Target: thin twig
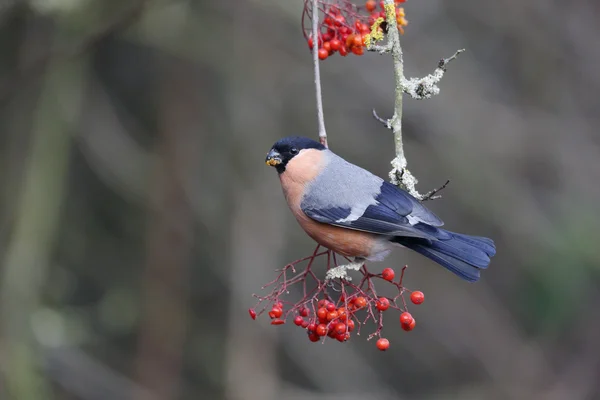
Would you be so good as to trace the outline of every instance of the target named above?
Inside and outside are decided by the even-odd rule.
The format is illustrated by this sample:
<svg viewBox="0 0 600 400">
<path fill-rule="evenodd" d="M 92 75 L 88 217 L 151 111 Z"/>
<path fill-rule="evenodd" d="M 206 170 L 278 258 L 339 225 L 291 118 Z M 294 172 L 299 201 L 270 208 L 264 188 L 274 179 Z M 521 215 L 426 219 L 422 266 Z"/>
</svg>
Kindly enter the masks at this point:
<svg viewBox="0 0 600 400">
<path fill-rule="evenodd" d="M 372 111 L 373 116 L 376 120 L 380 122 L 386 127 L 391 130 L 390 121 L 389 119 L 385 119 L 379 116 L 374 108 Z"/>
<path fill-rule="evenodd" d="M 421 200 L 423 203 L 423 201 L 439 199 L 443 196 L 439 195 L 436 196 L 436 192 L 437 193 L 444 189 L 450 182 L 450 180 L 448 180 L 440 187 L 432 190 L 425 194 Z"/>
<path fill-rule="evenodd" d="M 316 100 L 317 107 L 318 127 L 319 139 L 322 144 L 327 147 L 327 135 L 325 127 L 322 99 L 320 73 L 320 68 L 318 55 L 319 45 L 318 25 L 319 19 L 318 0 L 312 0 L 312 17 L 313 55 L 314 76 Z"/>
</svg>

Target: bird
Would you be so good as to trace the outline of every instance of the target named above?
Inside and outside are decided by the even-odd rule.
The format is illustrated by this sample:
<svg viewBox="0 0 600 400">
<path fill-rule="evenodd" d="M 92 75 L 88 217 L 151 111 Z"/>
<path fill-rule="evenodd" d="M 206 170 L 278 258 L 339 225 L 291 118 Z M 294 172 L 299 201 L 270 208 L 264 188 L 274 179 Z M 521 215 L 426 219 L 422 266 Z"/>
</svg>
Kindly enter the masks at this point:
<svg viewBox="0 0 600 400">
<path fill-rule="evenodd" d="M 328 249 L 353 260 L 351 266 L 357 269 L 367 261 L 382 262 L 396 246 L 408 248 L 434 261 L 469 283 L 480 280 L 480 272 L 488 267 L 496 251 L 494 240 L 485 237 L 462 234 L 443 229 L 443 221 L 408 192 L 392 184 L 364 169 L 345 160 L 317 141 L 302 136 L 290 136 L 278 140 L 268 152 L 265 162 L 277 171 L 285 199 L 291 211 L 302 228 L 314 241 Z"/>
</svg>

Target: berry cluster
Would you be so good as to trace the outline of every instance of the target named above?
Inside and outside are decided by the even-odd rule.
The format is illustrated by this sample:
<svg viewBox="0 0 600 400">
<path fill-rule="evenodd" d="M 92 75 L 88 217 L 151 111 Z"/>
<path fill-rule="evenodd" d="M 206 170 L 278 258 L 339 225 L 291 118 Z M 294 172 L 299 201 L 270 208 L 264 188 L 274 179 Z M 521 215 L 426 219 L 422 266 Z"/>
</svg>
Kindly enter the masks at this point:
<svg viewBox="0 0 600 400">
<path fill-rule="evenodd" d="M 337 279 L 329 281 L 320 281 L 312 270 L 315 259 L 322 256 L 327 256 L 327 269 L 337 266 L 336 254 L 328 250 L 319 252 L 320 246 L 318 246 L 312 256 L 301 259 L 284 267 L 276 279 L 262 288 L 273 287 L 271 293 L 263 297 L 255 295 L 259 300 L 256 306 L 265 305 L 257 314 L 254 307 L 248 310 L 252 319 L 265 312 L 269 315 L 272 325 L 283 325 L 288 317 L 292 318 L 295 325 L 306 330 L 309 341 L 315 342 L 329 338 L 342 342 L 349 340 L 353 331 L 359 336 L 361 327 L 371 320 L 377 325 L 375 332 L 369 335 L 368 340 L 378 336 L 377 348 L 383 351 L 389 349 L 389 340 L 382 338 L 381 333 L 383 326 L 383 313 L 390 309 L 401 310 L 400 321 L 401 326 L 406 332 L 415 328 L 415 320 L 409 312 L 403 296 L 405 292 L 410 292 L 410 298 L 413 304 L 421 304 L 424 300 L 424 294 L 419 291 L 410 291 L 402 286 L 403 275 L 407 267 L 403 267 L 399 280 L 395 282 L 395 271 L 391 268 L 386 268 L 379 274 L 370 273 L 364 265 L 361 269 L 362 278 L 359 284 L 353 284 L 350 279 Z M 392 298 L 377 295 L 374 283 L 374 279 L 380 279 L 396 287 L 398 294 Z M 299 284 L 305 296 L 297 302 L 283 301 L 282 297 L 290 293 L 290 287 Z M 302 272 L 296 272 L 296 265 L 308 261 L 307 267 Z M 313 282 L 312 288 L 307 280 L 309 277 Z M 290 271 L 292 276 L 288 277 Z"/>
<path fill-rule="evenodd" d="M 347 0 L 340 0 L 331 2 L 320 1 L 320 9 L 324 19 L 320 22 L 318 38 L 318 55 L 321 61 L 338 52 L 342 56 L 347 56 L 348 54 L 363 55 L 366 47 L 365 38 L 371 32 L 371 28 L 378 18 L 386 18 L 383 1 L 368 0 L 363 7 L 358 7 Z M 314 40 L 312 36 L 312 30 L 310 26 L 304 26 L 305 15 L 309 21 L 311 17 L 311 2 L 306 0 L 303 16 L 304 35 L 310 49 L 313 50 Z M 396 6 L 396 15 L 397 23 L 401 33 L 408 22 L 405 18 L 405 10 L 397 5 L 407 0 L 395 0 Z M 385 24 L 376 29 L 383 32 Z"/>
</svg>

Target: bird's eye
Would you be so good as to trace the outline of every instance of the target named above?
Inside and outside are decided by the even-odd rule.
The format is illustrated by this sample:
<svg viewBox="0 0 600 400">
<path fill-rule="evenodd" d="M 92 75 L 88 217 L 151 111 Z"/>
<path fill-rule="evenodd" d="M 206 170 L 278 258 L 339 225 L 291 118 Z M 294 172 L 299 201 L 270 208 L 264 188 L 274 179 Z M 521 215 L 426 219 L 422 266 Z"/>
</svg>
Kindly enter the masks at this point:
<svg viewBox="0 0 600 400">
<path fill-rule="evenodd" d="M 299 151 L 298 150 L 297 148 L 293 147 L 290 149 L 290 153 L 293 155 L 297 155 Z"/>
</svg>

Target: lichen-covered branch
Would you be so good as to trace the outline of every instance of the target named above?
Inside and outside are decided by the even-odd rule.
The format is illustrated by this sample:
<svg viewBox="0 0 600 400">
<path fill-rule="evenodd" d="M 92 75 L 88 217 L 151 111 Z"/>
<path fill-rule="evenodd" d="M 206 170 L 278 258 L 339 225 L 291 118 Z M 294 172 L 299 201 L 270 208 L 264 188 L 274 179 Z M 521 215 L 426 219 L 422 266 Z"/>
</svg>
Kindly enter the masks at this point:
<svg viewBox="0 0 600 400">
<path fill-rule="evenodd" d="M 389 176 L 392 183 L 406 190 L 416 198 L 422 201 L 439 197 L 433 195 L 447 185 L 433 190 L 426 194 L 419 193 L 416 188 L 417 180 L 408 169 L 404 149 L 402 133 L 402 116 L 403 94 L 405 93 L 416 99 L 426 99 L 440 93 L 437 83 L 441 80 L 446 70 L 446 65 L 457 57 L 464 49 L 458 51 L 451 57 L 447 59 L 442 59 L 433 73 L 423 78 L 414 78 L 406 79 L 404 75 L 402 47 L 400 41 L 400 35 L 397 22 L 395 5 L 393 0 L 384 0 L 387 28 L 387 44 L 382 46 L 369 41 L 368 50 L 383 53 L 390 53 L 393 57 L 395 88 L 395 101 L 393 117 L 387 120 L 382 118 L 373 110 L 374 117 L 394 133 L 395 152 L 396 156 L 391 162 L 392 166 Z"/>
<path fill-rule="evenodd" d="M 465 51 L 465 49 L 460 49 L 455 52 L 455 54 L 448 58 L 440 60 L 437 67 L 434 72 L 422 78 L 412 78 L 403 80 L 403 91 L 414 99 L 420 100 L 427 99 L 439 94 L 440 90 L 437 84 L 441 80 L 445 73 L 447 64 L 458 57 L 458 55 Z"/>
</svg>

